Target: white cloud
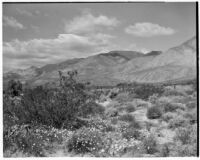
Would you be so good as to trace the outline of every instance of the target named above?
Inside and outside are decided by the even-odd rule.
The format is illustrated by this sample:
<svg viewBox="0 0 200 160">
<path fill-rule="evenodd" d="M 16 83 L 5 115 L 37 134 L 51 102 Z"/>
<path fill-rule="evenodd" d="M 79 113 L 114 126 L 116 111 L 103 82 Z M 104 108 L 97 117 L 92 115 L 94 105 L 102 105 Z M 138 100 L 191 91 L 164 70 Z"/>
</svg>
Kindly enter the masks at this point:
<svg viewBox="0 0 200 160">
<path fill-rule="evenodd" d="M 126 28 L 125 27 L 125 32 L 129 34 L 130 34 L 140 37 L 149 37 L 163 35 L 171 35 L 175 33 L 175 30 L 169 27 L 160 26 L 159 24 L 155 24 L 147 22 L 142 22 L 144 23 L 137 23 L 133 25 L 131 25 Z"/>
<path fill-rule="evenodd" d="M 22 24 L 15 19 L 14 17 L 10 17 L 4 16 L 3 19 L 3 24 L 4 26 L 8 26 L 16 29 L 23 29 L 26 28 L 22 25 L 24 24 Z"/>
<path fill-rule="evenodd" d="M 119 21 L 115 18 L 110 18 L 106 16 L 102 15 L 100 15 L 96 17 L 92 15 L 93 14 L 86 12 L 88 13 L 83 13 L 81 16 L 77 17 L 70 21 L 65 23 L 65 30 L 67 33 L 84 34 L 93 33 L 97 31 L 101 31 L 106 28 L 112 28 L 118 25 L 119 23 Z"/>
<path fill-rule="evenodd" d="M 29 11 L 22 9 L 16 8 L 17 13 L 21 14 L 19 15 L 30 16 L 28 17 L 40 15 L 42 13 L 38 10 L 33 11 Z"/>
<path fill-rule="evenodd" d="M 109 50 L 109 47 L 112 47 L 112 42 L 111 44 L 110 39 L 114 37 L 107 35 L 103 34 L 99 34 L 93 35 L 89 37 L 72 34 L 60 34 L 57 38 L 53 39 L 35 39 L 27 41 L 20 41 L 16 39 L 10 42 L 4 42 L 3 45 L 4 70 L 8 70 L 14 68 L 24 68 L 31 66 L 31 65 L 40 66 L 51 63 L 57 63 L 65 60 L 70 58 L 85 57 L 104 51 L 105 49 Z"/>
</svg>

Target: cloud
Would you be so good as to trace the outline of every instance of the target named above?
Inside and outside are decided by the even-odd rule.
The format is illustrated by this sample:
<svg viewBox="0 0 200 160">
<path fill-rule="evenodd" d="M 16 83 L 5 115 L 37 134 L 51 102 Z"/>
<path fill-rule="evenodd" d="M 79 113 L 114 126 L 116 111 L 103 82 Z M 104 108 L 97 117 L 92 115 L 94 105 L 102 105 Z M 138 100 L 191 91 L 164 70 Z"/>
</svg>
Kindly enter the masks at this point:
<svg viewBox="0 0 200 160">
<path fill-rule="evenodd" d="M 175 30 L 169 27 L 165 27 L 158 25 L 160 24 L 155 24 L 147 22 L 142 22 L 144 23 L 137 23 L 133 25 L 127 26 L 129 27 L 125 28 L 125 32 L 129 34 L 131 34 L 135 36 L 142 37 L 149 37 L 163 35 L 173 35 L 175 32 Z"/>
<path fill-rule="evenodd" d="M 114 36 L 99 33 L 90 37 L 73 34 L 61 34 L 57 37 L 53 39 L 34 39 L 27 41 L 21 41 L 17 39 L 12 41 L 3 43 L 3 57 L 4 65 L 3 63 L 4 70 L 10 70 L 16 68 L 26 68 L 32 65 L 38 66 L 42 66 L 46 64 L 53 63 L 57 63 L 65 60 L 71 58 L 86 57 L 109 49 L 113 45 L 110 41 Z"/>
<path fill-rule="evenodd" d="M 38 10 L 32 11 L 32 12 L 25 10 L 17 8 L 16 10 L 18 14 L 19 13 L 21 15 L 27 16 L 32 17 L 30 16 L 35 16 L 40 15 L 41 12 Z"/>
<path fill-rule="evenodd" d="M 118 25 L 119 23 L 119 21 L 115 18 L 110 18 L 106 16 L 102 15 L 96 16 L 96 17 L 91 14 L 92 13 L 86 12 L 86 13 L 84 12 L 81 16 L 77 17 L 76 17 L 70 21 L 69 22 L 65 22 L 65 29 L 66 33 L 84 34 L 92 33 L 97 32 L 99 32 L 106 28 L 112 28 Z"/>
<path fill-rule="evenodd" d="M 11 28 L 18 29 L 23 29 L 26 28 L 22 25 L 24 24 L 22 24 L 15 19 L 14 17 L 10 17 L 4 16 L 3 19 L 3 25 L 6 26 L 13 27 Z"/>
</svg>

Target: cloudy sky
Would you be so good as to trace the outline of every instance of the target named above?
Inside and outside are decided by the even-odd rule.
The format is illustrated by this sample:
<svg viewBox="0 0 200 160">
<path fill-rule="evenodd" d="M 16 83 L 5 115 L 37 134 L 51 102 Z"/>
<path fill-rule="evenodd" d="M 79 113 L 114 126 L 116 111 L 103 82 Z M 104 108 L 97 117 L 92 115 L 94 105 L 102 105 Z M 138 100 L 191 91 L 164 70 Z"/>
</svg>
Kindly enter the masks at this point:
<svg viewBox="0 0 200 160">
<path fill-rule="evenodd" d="M 112 50 L 134 50 L 141 51 L 145 53 L 152 50 L 159 50 L 164 51 L 185 41 L 196 35 L 196 8 L 195 3 L 30 3 L 18 3 L 13 4 L 3 3 L 3 71 L 7 71 L 18 68 L 26 68 L 32 65 L 39 67 L 51 63 L 57 63 L 72 58 L 81 57 L 85 57 Z"/>
</svg>

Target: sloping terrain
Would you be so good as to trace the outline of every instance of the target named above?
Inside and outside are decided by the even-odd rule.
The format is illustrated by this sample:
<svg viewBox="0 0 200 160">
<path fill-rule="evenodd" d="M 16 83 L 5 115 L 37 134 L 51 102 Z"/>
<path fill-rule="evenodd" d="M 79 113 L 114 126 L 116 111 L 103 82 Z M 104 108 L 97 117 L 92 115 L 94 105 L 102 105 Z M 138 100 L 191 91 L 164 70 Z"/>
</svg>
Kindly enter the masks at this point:
<svg viewBox="0 0 200 160">
<path fill-rule="evenodd" d="M 146 54 L 138 52 L 132 51 L 112 51 L 107 53 L 103 53 L 85 58 L 70 59 L 58 64 L 49 64 L 39 68 L 33 66 L 27 69 L 23 70 L 17 70 L 10 72 L 4 74 L 4 81 L 8 81 L 10 79 L 18 79 L 25 82 L 26 81 L 33 85 L 39 85 L 44 84 L 48 82 L 58 82 L 58 71 L 62 71 L 65 75 L 68 71 L 76 69 L 78 72 L 78 80 L 85 82 L 89 82 L 95 85 L 115 85 L 121 82 L 131 82 L 135 81 L 140 82 L 161 82 L 171 80 L 179 79 L 183 80 L 189 78 L 195 78 L 196 74 L 196 37 L 193 38 L 185 42 L 178 46 L 172 48 L 162 53 L 159 51 L 152 51 Z"/>
</svg>

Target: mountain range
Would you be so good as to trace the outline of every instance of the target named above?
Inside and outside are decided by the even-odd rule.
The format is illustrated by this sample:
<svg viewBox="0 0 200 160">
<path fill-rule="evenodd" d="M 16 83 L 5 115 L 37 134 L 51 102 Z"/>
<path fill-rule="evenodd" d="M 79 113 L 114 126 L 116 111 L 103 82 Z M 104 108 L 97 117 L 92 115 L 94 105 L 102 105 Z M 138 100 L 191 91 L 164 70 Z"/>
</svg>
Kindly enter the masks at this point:
<svg viewBox="0 0 200 160">
<path fill-rule="evenodd" d="M 148 82 L 152 83 L 159 82 L 163 82 L 171 80 L 183 80 L 192 79 L 196 77 L 196 37 L 194 37 L 189 40 L 164 52 L 158 51 L 152 51 L 146 54 L 140 52 L 132 51 L 111 51 L 107 53 L 103 53 L 88 57 L 84 58 L 69 59 L 61 63 L 55 64 L 48 64 L 40 68 L 32 66 L 29 68 L 23 70 L 19 69 L 8 72 L 3 74 L 3 79 L 5 83 L 11 79 L 17 79 L 23 82 L 26 82 L 33 86 L 41 85 L 47 83 L 58 83 L 58 71 L 62 71 L 64 75 L 71 70 L 78 70 L 78 75 L 77 80 L 83 82 L 89 82 L 94 85 L 115 85 L 119 83 L 126 82 Z"/>
</svg>

